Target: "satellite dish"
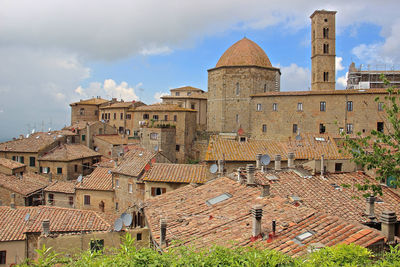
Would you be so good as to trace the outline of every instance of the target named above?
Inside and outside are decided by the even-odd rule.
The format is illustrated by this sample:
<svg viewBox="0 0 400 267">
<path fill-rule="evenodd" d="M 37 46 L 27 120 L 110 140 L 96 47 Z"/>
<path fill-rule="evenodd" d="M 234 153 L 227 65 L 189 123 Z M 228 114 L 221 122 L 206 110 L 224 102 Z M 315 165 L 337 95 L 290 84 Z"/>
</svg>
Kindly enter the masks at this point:
<svg viewBox="0 0 400 267">
<path fill-rule="evenodd" d="M 108 174 L 112 174 L 111 170 L 108 170 Z"/>
<path fill-rule="evenodd" d="M 302 140 L 302 139 L 301 135 L 298 135 L 294 138 L 298 141 Z"/>
<path fill-rule="evenodd" d="M 263 155 L 262 155 L 260 160 L 263 165 L 268 165 L 270 163 L 271 159 L 269 155 L 267 154 Z"/>
<path fill-rule="evenodd" d="M 98 152 L 99 150 L 98 146 L 97 148 L 96 146 L 95 151 Z"/>
<path fill-rule="evenodd" d="M 121 231 L 121 230 L 123 226 L 123 222 L 121 218 L 119 218 L 115 220 L 114 227 L 114 231 L 118 232 Z"/>
<path fill-rule="evenodd" d="M 29 138 L 30 135 L 28 134 L 27 133 L 26 138 Z"/>
<path fill-rule="evenodd" d="M 154 152 L 155 150 L 156 152 L 160 149 L 159 148 L 157 144 L 154 148 Z"/>
<path fill-rule="evenodd" d="M 52 131 L 51 130 L 51 128 L 48 128 L 48 132 Z"/>
<path fill-rule="evenodd" d="M 218 170 L 218 166 L 216 164 L 212 164 L 210 167 L 209 171 L 211 171 L 209 172 L 213 174 L 216 173 Z"/>
<path fill-rule="evenodd" d="M 28 221 L 30 217 L 30 213 L 27 213 L 24 218 L 24 221 Z"/>
<path fill-rule="evenodd" d="M 132 221 L 132 215 L 127 213 L 124 213 L 121 215 L 121 219 L 124 225 L 127 226 L 127 227 L 131 225 Z"/>
<path fill-rule="evenodd" d="M 35 129 L 33 129 L 31 133 L 32 134 L 36 133 L 35 132 Z"/>
<path fill-rule="evenodd" d="M 77 177 L 77 182 L 82 182 L 82 177 L 83 179 L 82 175 L 79 175 L 78 179 Z"/>
</svg>

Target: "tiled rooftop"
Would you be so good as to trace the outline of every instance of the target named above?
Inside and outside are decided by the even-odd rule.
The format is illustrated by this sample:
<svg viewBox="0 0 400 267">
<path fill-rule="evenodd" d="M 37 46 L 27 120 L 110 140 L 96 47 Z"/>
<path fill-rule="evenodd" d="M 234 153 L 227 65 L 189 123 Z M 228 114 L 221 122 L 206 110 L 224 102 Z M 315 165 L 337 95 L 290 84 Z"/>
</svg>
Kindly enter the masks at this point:
<svg viewBox="0 0 400 267">
<path fill-rule="evenodd" d="M 194 92 L 189 95 L 185 95 L 187 94 L 177 96 L 175 95 L 167 95 L 160 97 L 163 99 L 207 99 L 207 93 L 202 93 Z"/>
<path fill-rule="evenodd" d="M 178 112 L 182 111 L 189 112 L 196 112 L 195 110 L 181 107 L 177 105 L 173 104 L 166 104 L 158 103 L 160 104 L 156 104 L 138 107 L 134 110 L 137 111 L 174 111 Z"/>
<path fill-rule="evenodd" d="M 122 159 L 120 164 L 113 171 L 113 172 L 122 174 L 130 176 L 139 176 L 142 172 L 147 164 L 150 164 L 150 161 L 155 157 L 157 153 L 140 147 L 135 147 L 130 150 L 126 153 Z"/>
<path fill-rule="evenodd" d="M 26 166 L 27 165 L 8 159 L 4 158 L 0 158 L 0 165 L 7 168 L 12 170 L 15 169 Z"/>
<path fill-rule="evenodd" d="M 112 134 L 108 135 L 96 135 L 95 138 L 99 139 L 113 145 L 122 145 L 127 144 L 134 143 L 136 144 L 140 142 L 140 141 L 136 139 L 132 139 L 124 138 L 121 136 L 117 134 Z"/>
<path fill-rule="evenodd" d="M 314 235 L 307 239 L 304 246 L 298 246 L 302 250 L 295 253 L 300 254 L 307 252 L 308 243 L 320 242 L 327 245 L 332 245 L 340 243 L 367 228 L 369 233 L 362 232 L 364 239 L 355 239 L 363 246 L 367 246 L 377 239 L 382 240 L 383 236 L 377 231 L 357 223 L 349 223 L 337 217 L 322 214 L 304 205 L 294 205 L 286 199 L 278 196 L 260 198 L 260 188 L 242 185 L 228 178 L 222 177 L 208 182 L 200 186 L 189 185 L 159 196 L 145 202 L 144 212 L 155 242 L 159 242 L 160 234 L 160 217 L 167 220 L 167 240 L 170 245 L 172 240 L 180 240 L 185 245 L 194 245 L 198 247 L 209 247 L 215 244 L 227 246 L 241 246 L 254 245 L 252 235 L 252 217 L 249 211 L 256 205 L 263 206 L 262 233 L 264 241 L 258 240 L 260 245 L 269 244 L 268 237 L 272 232 L 272 220 L 276 220 L 276 241 L 272 241 L 272 245 L 289 242 L 286 237 L 291 238 L 309 230 L 315 231 Z M 222 198 L 223 194 L 228 197 Z M 321 220 L 320 224 L 315 222 Z M 342 234 L 338 238 L 338 233 Z"/>
<path fill-rule="evenodd" d="M 90 105 L 99 105 L 110 101 L 100 98 L 90 98 L 92 99 L 82 100 L 81 100 L 78 102 L 71 103 L 70 106 L 81 104 Z"/>
<path fill-rule="evenodd" d="M 42 222 L 45 218 L 50 220 L 50 232 L 57 233 L 80 232 L 103 231 L 110 231 L 112 227 L 111 223 L 104 219 L 100 214 L 93 211 L 44 206 L 30 207 L 18 207 L 14 210 L 4 206 L 0 206 L 0 241 L 7 241 L 26 240 L 25 232 L 31 232 L 38 233 L 42 232 Z M 27 217 L 29 213 L 29 220 L 25 220 Z"/>
<path fill-rule="evenodd" d="M 191 164 L 183 164 L 161 163 L 155 163 L 152 167 L 148 174 L 143 178 L 144 181 L 159 182 L 185 183 L 205 183 L 207 180 L 208 170 L 207 166 L 203 165 Z"/>
<path fill-rule="evenodd" d="M 50 161 L 69 161 L 86 158 L 100 156 L 100 154 L 92 150 L 86 146 L 81 144 L 63 144 L 61 145 L 56 147 L 43 155 L 43 156 L 39 157 L 39 160 Z"/>
<path fill-rule="evenodd" d="M 355 184 L 363 184 L 367 180 L 371 183 L 377 183 L 375 180 L 360 172 L 332 174 L 325 174 L 323 179 L 318 175 L 307 178 L 303 178 L 291 171 L 281 171 L 273 174 L 279 179 L 271 182 L 271 194 L 280 196 L 286 198 L 286 197 L 295 196 L 300 198 L 302 203 L 307 206 L 316 210 L 325 212 L 332 215 L 336 215 L 347 220 L 352 221 L 364 222 L 368 221 L 368 217 L 364 214 L 366 207 L 366 200 L 362 195 L 367 192 L 360 191 L 356 188 Z M 386 186 L 383 186 L 383 196 L 378 196 L 379 201 L 375 205 L 375 214 L 379 217 L 383 210 L 392 210 L 400 215 L 400 197 Z M 265 175 L 269 174 L 257 173 L 256 176 Z M 341 185 L 350 185 L 349 189 Z"/>
<path fill-rule="evenodd" d="M 53 192 L 70 194 L 74 194 L 75 192 L 75 184 L 77 183 L 70 181 L 61 181 L 57 180 L 53 182 L 48 186 L 44 189 L 44 191 L 49 192 Z"/>
<path fill-rule="evenodd" d="M 134 107 L 134 103 L 136 102 L 117 102 L 107 105 L 101 106 L 100 109 L 105 109 L 128 108 Z"/>
<path fill-rule="evenodd" d="M 205 92 L 201 89 L 190 86 L 185 86 L 183 87 L 182 87 L 170 89 L 170 91 L 200 91 Z"/>
<path fill-rule="evenodd" d="M 332 137 L 328 135 L 307 134 L 303 133 L 301 141 L 293 140 L 284 141 L 270 140 L 254 140 L 250 139 L 244 142 L 226 139 L 218 136 L 211 136 L 205 157 L 205 161 L 213 161 L 221 159 L 225 159 L 225 161 L 255 161 L 257 153 L 267 154 L 271 157 L 271 161 L 274 161 L 274 156 L 280 154 L 283 160 L 287 160 L 287 156 L 288 152 L 294 152 L 295 156 L 295 159 L 305 159 L 309 160 L 314 159 L 319 159 L 323 153 L 326 159 L 341 159 L 348 158 L 344 155 L 340 154 L 337 146 Z"/>
<path fill-rule="evenodd" d="M 76 189 L 91 190 L 108 191 L 112 191 L 113 189 L 111 168 L 96 167 L 94 170 L 91 174 L 84 177 L 83 176 L 82 182 L 76 184 Z"/>
<path fill-rule="evenodd" d="M 288 91 L 272 92 L 260 93 L 251 95 L 251 97 L 258 97 L 279 96 L 293 96 L 314 95 L 342 95 L 363 94 L 377 94 L 375 93 L 387 94 L 387 89 L 348 89 L 344 90 L 337 90 L 315 91 Z"/>
<path fill-rule="evenodd" d="M 63 137 L 62 133 L 54 132 L 47 133 L 43 132 L 40 132 L 32 134 L 27 138 L 25 138 L 8 141 L 0 144 L 0 151 L 15 152 L 29 152 L 36 153 L 43 149 L 47 146 L 58 140 L 56 139 Z"/>
<path fill-rule="evenodd" d="M 25 172 L 21 178 L 13 175 L 6 175 L 0 173 L 0 186 L 22 195 L 24 196 L 28 196 L 33 193 L 39 190 L 45 188 L 49 184 L 49 180 L 45 177 L 31 172 Z"/>
<path fill-rule="evenodd" d="M 89 126 L 102 122 L 96 121 L 89 121 L 91 122 L 83 121 L 79 121 L 71 125 L 64 128 L 66 130 L 72 130 L 70 131 L 85 129 L 89 124 Z"/>
</svg>

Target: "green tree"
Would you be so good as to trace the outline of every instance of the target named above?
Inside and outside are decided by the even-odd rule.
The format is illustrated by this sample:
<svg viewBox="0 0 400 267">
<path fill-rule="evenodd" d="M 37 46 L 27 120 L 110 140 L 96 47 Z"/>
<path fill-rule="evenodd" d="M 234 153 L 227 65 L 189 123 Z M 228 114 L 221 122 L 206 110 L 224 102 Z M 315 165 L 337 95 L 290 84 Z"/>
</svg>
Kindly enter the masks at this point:
<svg viewBox="0 0 400 267">
<path fill-rule="evenodd" d="M 387 90 L 387 94 L 384 98 L 384 102 L 379 96 L 375 100 L 378 104 L 386 113 L 386 128 L 382 131 L 372 130 L 367 136 L 363 136 L 359 131 L 356 138 L 351 138 L 349 135 L 343 134 L 345 139 L 343 144 L 346 151 L 352 155 L 354 161 L 369 170 L 376 169 L 376 180 L 383 181 L 391 180 L 391 185 L 396 186 L 400 185 L 400 135 L 399 90 L 391 86 Z M 382 195 L 382 189 L 379 184 L 375 184 L 365 181 L 365 183 L 357 185 L 358 189 L 364 191 L 369 191 L 365 195 L 371 193 L 375 195 Z M 385 85 L 390 85 L 389 81 L 381 74 L 381 78 Z"/>
</svg>

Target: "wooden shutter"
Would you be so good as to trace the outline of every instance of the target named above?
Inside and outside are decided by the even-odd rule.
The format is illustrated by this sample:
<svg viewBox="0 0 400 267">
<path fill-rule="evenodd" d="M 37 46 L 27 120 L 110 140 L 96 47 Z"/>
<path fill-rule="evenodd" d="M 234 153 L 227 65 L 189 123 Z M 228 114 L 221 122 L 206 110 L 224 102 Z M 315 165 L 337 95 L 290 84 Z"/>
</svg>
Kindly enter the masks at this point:
<svg viewBox="0 0 400 267">
<path fill-rule="evenodd" d="M 152 187 L 151 190 L 151 196 L 156 196 L 156 188 Z"/>
<path fill-rule="evenodd" d="M 162 188 L 162 194 L 166 193 L 166 188 Z"/>
</svg>

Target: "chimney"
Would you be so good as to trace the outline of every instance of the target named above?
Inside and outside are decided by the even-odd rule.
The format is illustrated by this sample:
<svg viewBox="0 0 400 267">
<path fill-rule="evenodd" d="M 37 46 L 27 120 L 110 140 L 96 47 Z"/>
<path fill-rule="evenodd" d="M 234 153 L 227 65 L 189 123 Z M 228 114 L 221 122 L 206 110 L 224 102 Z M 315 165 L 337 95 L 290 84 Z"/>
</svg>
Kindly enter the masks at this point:
<svg viewBox="0 0 400 267">
<path fill-rule="evenodd" d="M 222 177 L 223 175 L 223 168 L 224 168 L 223 164 L 223 160 L 218 160 L 218 177 Z"/>
<path fill-rule="evenodd" d="M 321 158 L 321 167 L 320 165 L 321 171 L 321 178 L 325 177 L 324 176 L 324 156 L 322 153 Z"/>
<path fill-rule="evenodd" d="M 272 233 L 274 237 L 276 234 L 276 221 L 274 220 L 272 220 Z"/>
<path fill-rule="evenodd" d="M 261 160 L 262 154 L 257 154 L 256 157 L 256 168 L 257 170 L 261 169 Z"/>
<path fill-rule="evenodd" d="M 160 219 L 160 246 L 162 246 L 166 245 L 166 235 L 167 223 L 165 219 L 161 218 Z"/>
<path fill-rule="evenodd" d="M 397 217 L 395 213 L 396 212 L 389 211 L 385 210 L 387 211 L 383 211 L 380 217 L 381 223 L 381 229 L 382 233 L 386 236 L 388 243 L 392 243 L 394 241 L 395 231 L 395 226 L 397 221 Z"/>
<path fill-rule="evenodd" d="M 16 197 L 15 193 L 11 193 L 10 208 L 12 209 L 16 209 L 15 199 Z"/>
<path fill-rule="evenodd" d="M 90 133 L 91 135 L 90 131 L 90 127 L 89 124 L 87 124 L 86 129 L 86 146 L 90 148 L 92 148 L 91 142 L 91 138 Z"/>
<path fill-rule="evenodd" d="M 281 155 L 277 154 L 279 155 L 275 155 L 275 171 L 280 171 L 281 169 Z"/>
<path fill-rule="evenodd" d="M 252 218 L 253 216 L 253 221 L 252 236 L 255 237 L 259 236 L 261 233 L 261 227 L 262 211 L 263 213 L 262 206 L 260 205 L 255 205 L 251 210 Z"/>
<path fill-rule="evenodd" d="M 295 157 L 294 152 L 289 152 L 288 155 L 288 168 L 293 168 L 295 167 L 294 163 L 294 159 Z"/>
<path fill-rule="evenodd" d="M 242 169 L 240 166 L 237 170 L 237 179 L 240 184 L 242 182 L 241 173 Z"/>
<path fill-rule="evenodd" d="M 42 227 L 43 233 L 45 236 L 49 235 L 50 231 L 50 220 L 48 219 L 44 219 L 42 222 Z"/>
<path fill-rule="evenodd" d="M 270 195 L 270 185 L 268 184 L 264 184 L 266 185 L 262 185 L 261 190 L 261 194 L 260 196 L 262 197 L 266 197 Z"/>
<path fill-rule="evenodd" d="M 375 218 L 374 208 L 374 204 L 376 200 L 376 198 L 372 195 L 366 198 L 366 215 L 367 215 L 370 220 L 371 218 L 371 220 Z"/>
<path fill-rule="evenodd" d="M 254 185 L 255 183 L 255 182 L 254 176 L 255 168 L 253 164 L 247 164 L 246 168 L 247 174 L 247 185 Z"/>
</svg>

